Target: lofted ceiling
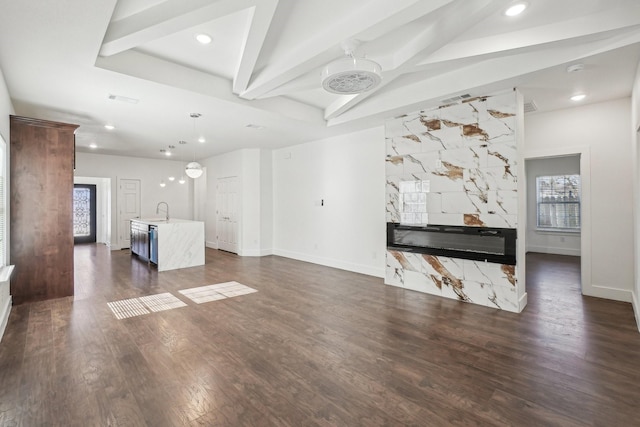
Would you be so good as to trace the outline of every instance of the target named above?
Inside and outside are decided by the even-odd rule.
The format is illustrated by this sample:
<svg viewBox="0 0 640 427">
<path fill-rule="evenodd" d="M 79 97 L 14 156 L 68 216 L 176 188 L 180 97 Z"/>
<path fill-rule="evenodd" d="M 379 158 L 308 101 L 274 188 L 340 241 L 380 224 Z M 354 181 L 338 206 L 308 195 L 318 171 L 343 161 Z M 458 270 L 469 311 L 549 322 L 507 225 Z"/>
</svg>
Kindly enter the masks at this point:
<svg viewBox="0 0 640 427">
<path fill-rule="evenodd" d="M 45 2 L 34 0 L 0 0 L 0 64 L 17 114 L 79 124 L 76 138 L 78 151 L 157 158 L 172 145 L 175 155 L 202 158 L 242 148 L 277 148 L 379 125 L 392 116 L 443 104 L 443 100 L 465 94 L 476 96 L 517 87 L 542 112 L 571 106 L 569 96 L 580 91 L 588 95 L 584 102 L 595 102 L 629 96 L 640 57 L 640 0 L 528 0 L 529 7 L 516 18 L 503 15 L 512 0 L 62 0 Z M 381 86 L 359 95 L 336 95 L 325 92 L 319 83 L 322 66 L 345 55 L 341 46 L 346 40 L 358 43 L 355 54 L 379 62 L 384 72 Z M 205 32 L 214 40 L 206 46 L 196 42 L 195 35 Z M 580 63 L 584 70 L 568 73 L 566 67 Z M 189 117 L 194 111 L 203 115 L 196 120 Z M 116 127 L 110 131 L 103 127 L 107 123 Z M 202 134 L 207 142 L 195 142 Z"/>
</svg>

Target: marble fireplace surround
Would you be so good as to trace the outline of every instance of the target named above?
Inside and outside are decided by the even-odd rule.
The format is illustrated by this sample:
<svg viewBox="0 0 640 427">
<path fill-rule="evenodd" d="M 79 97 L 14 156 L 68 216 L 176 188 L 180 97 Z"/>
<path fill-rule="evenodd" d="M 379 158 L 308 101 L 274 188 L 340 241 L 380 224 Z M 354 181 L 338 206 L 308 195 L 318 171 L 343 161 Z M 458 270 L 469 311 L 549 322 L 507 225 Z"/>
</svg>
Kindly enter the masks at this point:
<svg viewBox="0 0 640 427">
<path fill-rule="evenodd" d="M 471 99 L 459 103 L 407 114 L 388 121 L 385 125 L 386 153 L 386 223 L 420 227 L 436 224 L 445 226 L 480 227 L 514 230 L 518 228 L 518 144 L 521 139 L 519 128 L 521 124 L 522 100 L 515 90 Z M 389 246 L 387 250 L 385 284 L 512 312 L 520 312 L 527 302 L 519 297 L 518 268 L 514 262 L 487 262 L 483 260 L 462 258 L 457 254 L 427 254 L 408 248 Z"/>
</svg>

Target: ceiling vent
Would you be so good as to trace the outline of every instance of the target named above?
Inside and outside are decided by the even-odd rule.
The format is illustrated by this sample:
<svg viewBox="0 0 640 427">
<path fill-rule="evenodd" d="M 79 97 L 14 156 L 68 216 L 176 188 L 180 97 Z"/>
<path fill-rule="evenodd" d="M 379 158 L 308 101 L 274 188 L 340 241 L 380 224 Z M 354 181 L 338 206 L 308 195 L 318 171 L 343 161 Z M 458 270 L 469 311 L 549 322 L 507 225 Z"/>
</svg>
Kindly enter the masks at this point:
<svg viewBox="0 0 640 427">
<path fill-rule="evenodd" d="M 444 104 L 450 104 L 465 100 L 471 98 L 471 95 L 469 94 L 465 94 L 461 95 L 442 100 L 441 102 Z"/>
<path fill-rule="evenodd" d="M 381 73 L 381 66 L 377 63 L 369 59 L 355 57 L 354 52 L 357 42 L 353 41 L 347 41 L 342 44 L 346 57 L 330 63 L 325 66 L 322 71 L 321 78 L 322 86 L 326 91 L 337 94 L 359 94 L 371 90 L 380 84 L 382 78 Z"/>
<path fill-rule="evenodd" d="M 537 111 L 538 109 L 538 108 L 534 101 L 524 102 L 524 113 L 528 113 Z"/>
</svg>

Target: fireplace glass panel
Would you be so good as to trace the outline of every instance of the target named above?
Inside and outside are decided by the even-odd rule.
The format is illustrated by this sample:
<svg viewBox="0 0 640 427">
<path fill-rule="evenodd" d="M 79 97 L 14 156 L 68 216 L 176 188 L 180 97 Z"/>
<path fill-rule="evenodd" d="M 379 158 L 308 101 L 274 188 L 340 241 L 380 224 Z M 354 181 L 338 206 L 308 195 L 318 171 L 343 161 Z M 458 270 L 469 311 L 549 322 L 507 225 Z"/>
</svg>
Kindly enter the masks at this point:
<svg viewBox="0 0 640 427">
<path fill-rule="evenodd" d="M 396 229 L 394 232 L 394 243 L 396 244 L 420 247 L 426 247 L 447 250 L 452 250 L 491 254 L 504 255 L 505 251 L 504 237 L 498 236 L 475 235 L 469 234 L 432 232 L 419 230 L 414 230 Z"/>
</svg>

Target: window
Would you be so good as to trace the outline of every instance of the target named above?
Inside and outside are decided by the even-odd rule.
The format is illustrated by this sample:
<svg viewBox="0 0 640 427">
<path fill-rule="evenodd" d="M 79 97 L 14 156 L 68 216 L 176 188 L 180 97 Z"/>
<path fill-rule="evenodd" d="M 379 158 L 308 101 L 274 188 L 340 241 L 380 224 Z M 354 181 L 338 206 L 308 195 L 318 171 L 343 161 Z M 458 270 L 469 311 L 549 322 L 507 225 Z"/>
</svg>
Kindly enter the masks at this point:
<svg viewBox="0 0 640 427">
<path fill-rule="evenodd" d="M 557 176 L 542 176 L 536 178 L 537 198 L 537 225 L 538 229 L 542 229 L 576 231 L 580 230 L 580 175 L 559 175 Z"/>
</svg>

